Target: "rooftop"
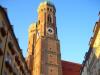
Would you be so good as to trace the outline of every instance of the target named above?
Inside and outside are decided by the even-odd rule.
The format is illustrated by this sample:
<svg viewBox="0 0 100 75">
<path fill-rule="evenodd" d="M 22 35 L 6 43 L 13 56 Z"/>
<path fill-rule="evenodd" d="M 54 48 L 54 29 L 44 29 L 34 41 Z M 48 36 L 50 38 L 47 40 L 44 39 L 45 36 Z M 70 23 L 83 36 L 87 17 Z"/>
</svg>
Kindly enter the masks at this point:
<svg viewBox="0 0 100 75">
<path fill-rule="evenodd" d="M 80 75 L 81 64 L 71 62 L 67 61 L 62 61 L 62 71 L 63 75 Z"/>
</svg>

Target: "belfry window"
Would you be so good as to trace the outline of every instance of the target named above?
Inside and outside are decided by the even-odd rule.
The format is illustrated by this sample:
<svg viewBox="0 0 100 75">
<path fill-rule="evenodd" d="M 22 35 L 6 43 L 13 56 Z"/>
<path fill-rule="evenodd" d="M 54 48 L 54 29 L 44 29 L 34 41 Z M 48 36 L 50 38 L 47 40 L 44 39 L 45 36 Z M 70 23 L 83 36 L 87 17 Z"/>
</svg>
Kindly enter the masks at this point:
<svg viewBox="0 0 100 75">
<path fill-rule="evenodd" d="M 38 24 L 40 24 L 40 20 L 38 20 Z"/>
<path fill-rule="evenodd" d="M 34 33 L 33 38 L 33 48 L 35 48 L 36 40 L 36 35 Z"/>
<path fill-rule="evenodd" d="M 46 9 L 49 11 L 49 8 Z"/>
<path fill-rule="evenodd" d="M 52 12 L 52 9 L 50 9 L 50 12 Z"/>
<path fill-rule="evenodd" d="M 52 23 L 52 17 L 49 13 L 48 18 L 48 22 L 51 23 Z"/>
</svg>

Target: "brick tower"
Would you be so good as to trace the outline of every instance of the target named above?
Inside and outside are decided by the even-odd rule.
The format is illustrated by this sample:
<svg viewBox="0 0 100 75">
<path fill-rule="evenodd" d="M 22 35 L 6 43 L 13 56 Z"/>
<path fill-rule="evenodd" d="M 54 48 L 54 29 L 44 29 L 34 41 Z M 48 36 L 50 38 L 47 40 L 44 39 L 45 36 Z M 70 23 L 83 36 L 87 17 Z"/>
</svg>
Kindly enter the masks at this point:
<svg viewBox="0 0 100 75">
<path fill-rule="evenodd" d="M 29 69 L 31 73 L 31 75 L 62 75 L 61 59 L 60 46 L 60 45 L 57 35 L 56 19 L 56 10 L 54 4 L 49 1 L 43 1 L 45 2 L 41 2 L 38 8 L 38 20 L 37 22 L 30 25 L 29 29 L 28 33 L 29 31 L 28 42 L 28 49 L 26 61 Z"/>
</svg>

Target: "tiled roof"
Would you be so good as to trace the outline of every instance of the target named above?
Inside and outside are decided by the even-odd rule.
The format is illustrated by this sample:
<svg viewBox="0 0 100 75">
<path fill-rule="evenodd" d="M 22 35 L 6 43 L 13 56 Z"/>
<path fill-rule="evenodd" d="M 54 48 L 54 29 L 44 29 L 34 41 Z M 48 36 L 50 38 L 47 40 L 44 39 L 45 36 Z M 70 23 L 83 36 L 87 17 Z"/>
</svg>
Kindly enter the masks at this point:
<svg viewBox="0 0 100 75">
<path fill-rule="evenodd" d="M 71 62 L 66 61 L 62 61 L 62 72 L 63 74 L 61 75 L 80 75 L 80 72 L 81 64 L 79 64 Z"/>
</svg>

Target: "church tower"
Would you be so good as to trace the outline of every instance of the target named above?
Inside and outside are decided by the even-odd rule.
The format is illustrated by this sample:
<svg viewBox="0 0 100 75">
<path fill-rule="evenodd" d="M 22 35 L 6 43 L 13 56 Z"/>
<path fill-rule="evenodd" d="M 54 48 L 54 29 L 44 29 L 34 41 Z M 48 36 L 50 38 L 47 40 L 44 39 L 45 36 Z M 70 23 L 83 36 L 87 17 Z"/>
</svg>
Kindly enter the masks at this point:
<svg viewBox="0 0 100 75">
<path fill-rule="evenodd" d="M 38 10 L 38 20 L 37 22 L 30 25 L 28 32 L 29 33 L 28 38 L 28 49 L 26 61 L 29 69 L 31 73 L 31 75 L 62 75 L 61 59 L 60 47 L 60 43 L 58 39 L 57 33 L 56 20 L 56 9 L 54 5 L 54 4 L 49 1 L 43 1 L 45 2 L 41 2 L 39 6 L 37 12 Z"/>
</svg>

